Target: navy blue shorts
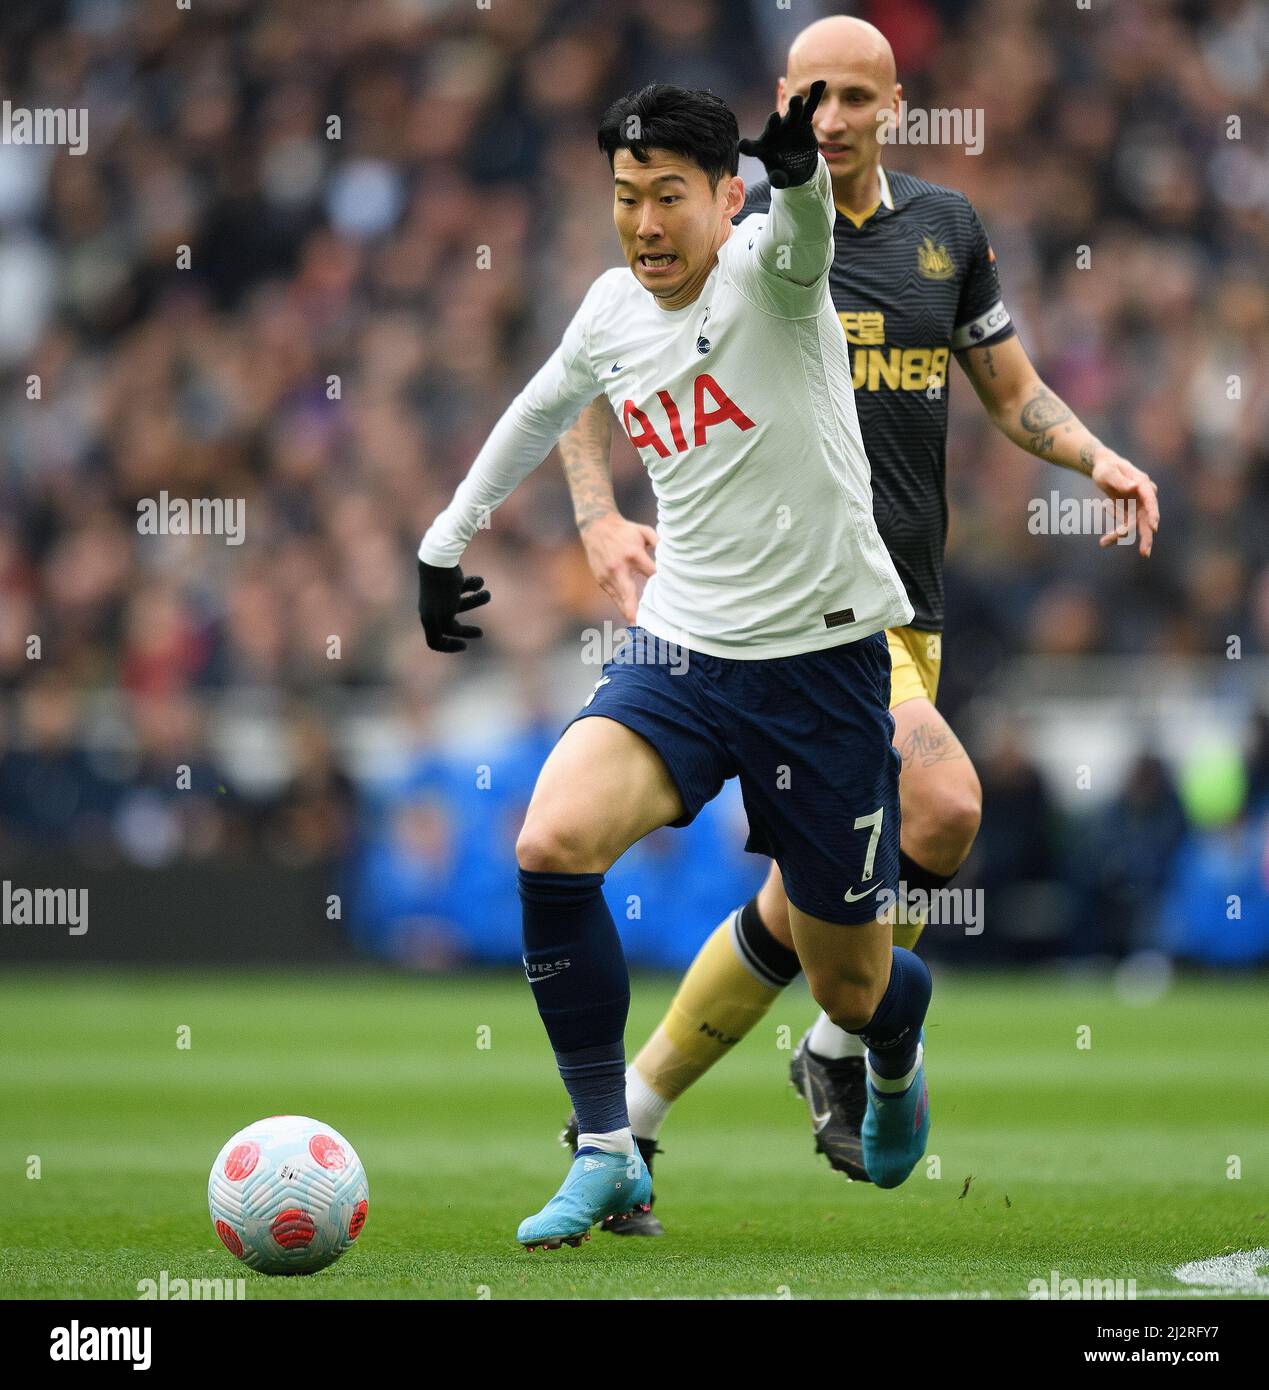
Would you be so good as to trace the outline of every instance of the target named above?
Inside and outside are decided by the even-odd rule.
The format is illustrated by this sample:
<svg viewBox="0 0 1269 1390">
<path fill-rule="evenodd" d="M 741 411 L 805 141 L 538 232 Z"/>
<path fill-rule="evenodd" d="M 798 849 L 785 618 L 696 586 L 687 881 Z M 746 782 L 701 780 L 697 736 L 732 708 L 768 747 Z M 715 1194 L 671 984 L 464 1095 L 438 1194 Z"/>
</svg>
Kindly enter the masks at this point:
<svg viewBox="0 0 1269 1390">
<path fill-rule="evenodd" d="M 894 722 L 889 710 L 891 663 L 885 634 L 793 657 L 759 660 L 724 659 L 675 647 L 634 626 L 576 718 L 603 716 L 625 725 L 643 737 L 659 753 L 679 791 L 686 814 L 674 825 L 688 825 L 731 776 L 739 778 L 750 827 L 746 850 L 772 856 L 780 866 L 788 898 L 801 912 L 844 925 L 872 921 L 879 915 L 878 890 L 897 891 L 900 825 L 898 753 L 892 745 Z"/>
</svg>

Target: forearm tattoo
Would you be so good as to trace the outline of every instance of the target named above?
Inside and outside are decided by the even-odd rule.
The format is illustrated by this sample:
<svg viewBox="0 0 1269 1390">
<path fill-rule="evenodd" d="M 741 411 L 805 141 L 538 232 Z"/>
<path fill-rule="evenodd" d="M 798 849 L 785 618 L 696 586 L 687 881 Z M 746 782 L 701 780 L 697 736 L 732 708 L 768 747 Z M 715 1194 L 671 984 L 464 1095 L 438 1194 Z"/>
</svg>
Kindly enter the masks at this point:
<svg viewBox="0 0 1269 1390">
<path fill-rule="evenodd" d="M 967 756 L 955 734 L 944 724 L 927 722 L 919 725 L 908 734 L 900 745 L 899 750 L 903 765 L 918 762 L 925 768 L 937 763 L 963 759 Z"/>
<path fill-rule="evenodd" d="M 1060 425 L 1066 424 L 1069 431 L 1073 415 L 1069 407 L 1044 386 L 1040 386 L 1030 400 L 1023 406 L 1020 417 L 1020 425 L 1029 437 L 1029 446 L 1034 453 L 1043 454 L 1050 452 L 1055 440 L 1054 430 Z"/>
<path fill-rule="evenodd" d="M 612 487 L 609 454 L 611 442 L 610 426 L 600 410 L 589 408 L 582 413 L 576 425 L 559 440 L 563 469 L 573 502 L 576 525 L 581 532 L 594 521 L 617 510 Z"/>
</svg>

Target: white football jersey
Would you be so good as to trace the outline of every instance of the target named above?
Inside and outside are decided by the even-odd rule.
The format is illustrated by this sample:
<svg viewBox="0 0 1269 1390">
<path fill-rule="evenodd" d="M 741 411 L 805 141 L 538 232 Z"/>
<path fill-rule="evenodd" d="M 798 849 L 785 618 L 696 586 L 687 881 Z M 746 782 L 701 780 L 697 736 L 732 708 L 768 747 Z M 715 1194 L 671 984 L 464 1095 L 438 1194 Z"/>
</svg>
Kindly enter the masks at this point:
<svg viewBox="0 0 1269 1390">
<path fill-rule="evenodd" d="M 914 612 L 873 520 L 870 473 L 855 410 L 846 340 L 828 291 L 835 212 L 828 169 L 821 156 L 813 180 L 793 189 L 773 190 L 771 210 L 733 227 L 697 300 L 683 309 L 665 310 L 626 267 L 609 270 L 594 281 L 556 351 L 504 413 L 448 506 L 430 527 L 418 553 L 427 564 L 454 566 L 481 522 L 543 458 L 588 402 L 603 392 L 648 469 L 658 506 L 656 568 L 642 595 L 636 621 L 655 636 L 709 655 L 745 660 L 783 657 L 846 643 L 910 621 Z"/>
</svg>

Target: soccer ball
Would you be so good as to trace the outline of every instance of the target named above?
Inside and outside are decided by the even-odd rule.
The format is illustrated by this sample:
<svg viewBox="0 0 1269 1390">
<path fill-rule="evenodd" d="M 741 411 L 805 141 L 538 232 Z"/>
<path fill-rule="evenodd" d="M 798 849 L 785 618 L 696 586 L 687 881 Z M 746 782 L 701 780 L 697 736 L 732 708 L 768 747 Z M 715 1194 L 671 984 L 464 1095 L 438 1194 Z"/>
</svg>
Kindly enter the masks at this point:
<svg viewBox="0 0 1269 1390">
<path fill-rule="evenodd" d="M 362 1164 L 349 1142 L 333 1128 L 303 1116 L 274 1116 L 245 1127 L 226 1142 L 214 1162 L 208 1182 L 208 1199 L 213 1229 L 227 1249 L 251 1268 L 266 1274 L 310 1274 L 331 1264 L 356 1240 L 365 1224 L 368 1207 L 368 1181 Z"/>
</svg>

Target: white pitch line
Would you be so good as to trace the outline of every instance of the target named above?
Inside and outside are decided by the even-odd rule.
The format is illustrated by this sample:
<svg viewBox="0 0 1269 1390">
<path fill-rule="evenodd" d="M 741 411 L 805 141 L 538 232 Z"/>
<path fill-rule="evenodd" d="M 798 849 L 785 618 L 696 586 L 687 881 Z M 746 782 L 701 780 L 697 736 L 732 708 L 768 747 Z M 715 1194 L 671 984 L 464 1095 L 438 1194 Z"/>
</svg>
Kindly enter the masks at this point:
<svg viewBox="0 0 1269 1390">
<path fill-rule="evenodd" d="M 1181 1264 L 1172 1275 L 1188 1288 L 1135 1290 L 1135 1300 L 1156 1299 L 1269 1297 L 1269 1278 L 1259 1275 L 1260 1268 L 1269 1266 L 1269 1249 L 1261 1248 Z M 985 1291 L 955 1291 L 895 1293 L 876 1291 L 848 1296 L 851 1301 L 971 1301 L 994 1300 L 1037 1301 L 1024 1294 L 1011 1295 Z M 806 1296 L 790 1293 L 724 1294 L 705 1296 L 705 1300 L 746 1301 L 805 1301 Z M 1108 1299 L 1104 1300 L 1056 1300 L 1069 1301 L 1130 1302 L 1134 1299 Z M 669 1301 L 701 1301 L 691 1295 Z"/>
<path fill-rule="evenodd" d="M 846 1295 L 832 1295 L 829 1301 L 1048 1301 L 1044 1299 L 1036 1300 L 1022 1293 L 1012 1295 L 986 1291 L 970 1292 L 960 1290 L 954 1291 L 915 1293 L 890 1293 L 874 1292 Z M 1135 1300 L 1154 1299 L 1219 1298 L 1232 1301 L 1244 1297 L 1265 1297 L 1260 1290 L 1227 1286 L 1137 1290 Z M 666 1296 L 655 1301 L 820 1301 L 815 1295 L 757 1293 L 751 1294 L 731 1293 L 729 1294 Z M 1077 1300 L 1062 1300 L 1055 1301 L 1093 1301 L 1110 1303 L 1131 1302 L 1135 1299 Z M 637 1297 L 634 1301 L 648 1301 Z"/>
<path fill-rule="evenodd" d="M 878 1301 L 946 1300 L 959 1300 L 1058 1301 L 1132 1302 L 1132 1299 L 1095 1299 L 1065 1300 L 1033 1299 L 1026 1293 L 1006 1294 L 985 1291 L 979 1292 L 949 1291 L 921 1293 L 872 1293 L 847 1296 L 849 1300 Z M 1179 1299 L 1186 1298 L 1218 1298 L 1233 1299 L 1245 1296 L 1263 1296 L 1259 1290 L 1229 1287 L 1210 1288 L 1184 1288 L 1137 1290 L 1134 1299 L 1161 1298 Z"/>
<path fill-rule="evenodd" d="M 1269 1296 L 1269 1278 L 1260 1275 L 1259 1270 L 1269 1264 L 1269 1249 L 1262 1247 L 1253 1250 L 1236 1252 L 1229 1255 L 1188 1262 L 1173 1270 L 1174 1277 L 1186 1284 L 1216 1286 L 1221 1289 Z"/>
</svg>

